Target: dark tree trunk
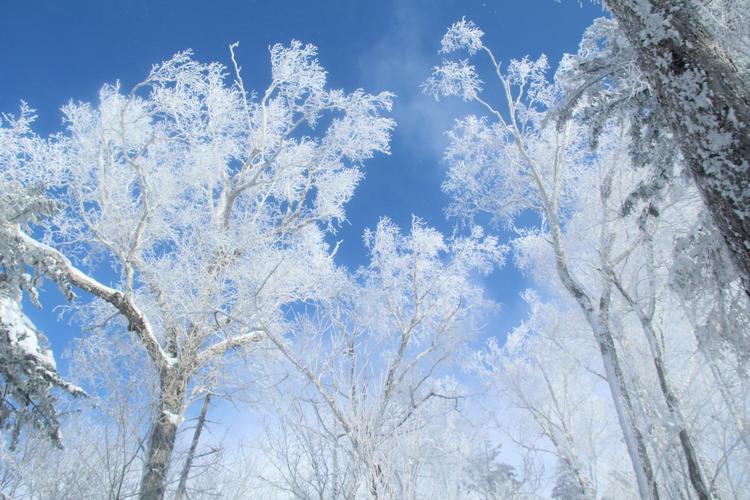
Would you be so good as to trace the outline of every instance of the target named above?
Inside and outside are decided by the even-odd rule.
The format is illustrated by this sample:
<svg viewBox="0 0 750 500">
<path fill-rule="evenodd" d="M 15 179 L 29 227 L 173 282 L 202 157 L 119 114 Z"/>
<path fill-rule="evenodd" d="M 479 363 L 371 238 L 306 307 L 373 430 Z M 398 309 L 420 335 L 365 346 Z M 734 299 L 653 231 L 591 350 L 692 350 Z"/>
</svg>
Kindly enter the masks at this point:
<svg viewBox="0 0 750 500">
<path fill-rule="evenodd" d="M 750 129 L 750 94 L 738 71 L 725 50 L 702 22 L 695 7 L 684 0 L 608 0 L 607 5 L 635 51 L 638 65 L 653 87 L 658 103 L 679 143 L 693 178 L 714 221 L 723 236 L 746 293 L 750 298 Z"/>
<path fill-rule="evenodd" d="M 703 471 L 703 467 L 699 459 L 697 451 L 685 425 L 684 418 L 680 409 L 679 402 L 668 381 L 665 373 L 662 359 L 655 356 L 654 361 L 661 389 L 664 396 L 671 415 L 677 417 L 677 425 L 679 426 L 678 435 L 686 460 L 688 467 L 688 472 L 691 483 L 697 495 L 700 500 L 708 500 L 713 497 L 709 487 L 706 483 Z"/>
<path fill-rule="evenodd" d="M 141 500 L 163 500 L 166 491 L 168 467 L 170 462 L 182 413 L 182 407 L 185 394 L 186 384 L 176 367 L 166 367 L 161 370 L 160 377 L 160 397 L 156 415 L 150 432 L 147 455 L 142 478 L 139 496 Z"/>
</svg>

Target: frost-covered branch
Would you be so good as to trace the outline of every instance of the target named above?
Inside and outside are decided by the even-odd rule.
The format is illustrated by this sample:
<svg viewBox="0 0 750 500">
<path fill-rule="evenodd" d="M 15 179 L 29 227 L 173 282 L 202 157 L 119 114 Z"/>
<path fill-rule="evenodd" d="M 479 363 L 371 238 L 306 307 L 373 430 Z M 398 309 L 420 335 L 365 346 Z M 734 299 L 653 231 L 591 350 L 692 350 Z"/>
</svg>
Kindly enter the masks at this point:
<svg viewBox="0 0 750 500">
<path fill-rule="evenodd" d="M 121 292 L 105 285 L 73 266 L 69 259 L 53 248 L 32 238 L 17 227 L 16 233 L 20 243 L 38 254 L 39 258 L 46 260 L 55 269 L 56 273 L 68 280 L 71 284 L 101 299 L 115 307 L 129 322 L 129 328 L 138 334 L 156 365 L 163 366 L 171 364 L 174 360 L 165 353 L 154 334 L 153 330 L 146 316 L 133 301 L 132 297 L 127 296 Z"/>
</svg>

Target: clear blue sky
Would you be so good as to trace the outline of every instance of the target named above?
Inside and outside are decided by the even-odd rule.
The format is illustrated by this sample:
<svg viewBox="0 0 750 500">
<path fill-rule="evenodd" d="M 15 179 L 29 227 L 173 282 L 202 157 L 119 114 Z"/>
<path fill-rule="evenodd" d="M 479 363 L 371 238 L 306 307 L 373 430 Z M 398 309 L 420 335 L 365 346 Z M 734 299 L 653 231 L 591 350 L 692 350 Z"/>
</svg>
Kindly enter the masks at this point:
<svg viewBox="0 0 750 500">
<path fill-rule="evenodd" d="M 38 111 L 37 132 L 45 134 L 61 129 L 60 107 L 69 100 L 95 101 L 100 85 L 118 80 L 127 88 L 145 77 L 152 64 L 165 60 L 177 51 L 192 48 L 198 60 L 228 62 L 228 44 L 240 41 L 238 55 L 248 87 L 263 88 L 269 77 L 268 45 L 295 39 L 318 46 L 320 61 L 329 74 L 329 86 L 351 90 L 361 87 L 370 92 L 388 90 L 396 93 L 393 115 L 398 123 L 392 142 L 392 156 L 381 156 L 366 164 L 366 177 L 346 210 L 350 221 L 335 238 L 344 240 L 339 254 L 340 262 L 352 267 L 365 262 L 361 238 L 364 227 L 372 227 L 385 214 L 406 229 L 413 213 L 450 235 L 452 223 L 442 216 L 448 200 L 439 189 L 446 169 L 440 160 L 446 143 L 443 132 L 451 127 L 453 120 L 472 110 L 456 99 L 439 103 L 419 93 L 419 85 L 440 61 L 437 51 L 445 28 L 465 15 L 486 32 L 485 41 L 501 60 L 546 53 L 553 68 L 565 52 L 575 52 L 582 33 L 594 17 L 602 15 L 601 7 L 590 2 L 540 0 L 385 0 L 377 1 L 337 0 L 198 1 L 98 0 L 4 0 L 0 4 L 0 112 L 16 112 L 21 98 Z M 524 308 L 517 294 L 529 284 L 510 265 L 487 280 L 489 294 L 503 305 L 504 311 L 488 333 L 500 335 L 522 318 Z M 49 336 L 57 355 L 73 331 L 63 336 L 46 313 L 34 318 Z"/>
</svg>

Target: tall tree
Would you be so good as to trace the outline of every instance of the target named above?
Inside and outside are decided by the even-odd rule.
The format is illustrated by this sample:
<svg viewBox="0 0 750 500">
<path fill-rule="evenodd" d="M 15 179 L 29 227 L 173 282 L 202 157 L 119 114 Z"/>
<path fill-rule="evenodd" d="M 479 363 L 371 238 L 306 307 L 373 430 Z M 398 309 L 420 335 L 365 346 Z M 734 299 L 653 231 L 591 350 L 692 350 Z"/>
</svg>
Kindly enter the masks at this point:
<svg viewBox="0 0 750 500">
<path fill-rule="evenodd" d="M 381 498 L 415 498 L 429 486 L 424 479 L 432 465 L 432 456 L 449 454 L 455 442 L 447 435 L 444 443 L 434 442 L 430 434 L 457 415 L 463 393 L 455 379 L 439 375 L 470 341 L 484 313 L 490 305 L 471 277 L 476 273 L 488 273 L 503 260 L 504 250 L 492 236 L 484 236 L 479 227 L 468 237 L 456 237 L 446 241 L 441 234 L 414 217 L 410 234 L 404 235 L 389 219 L 382 219 L 375 230 L 365 233 L 371 260 L 330 305 L 299 314 L 292 328 L 293 336 L 283 336 L 269 328 L 267 333 L 305 383 L 295 391 L 299 402 L 292 406 L 293 419 L 317 422 L 317 430 L 309 431 L 313 425 L 284 424 L 283 443 L 291 453 L 305 452 L 285 481 L 290 491 L 313 490 L 321 499 L 350 493 Z M 353 478 L 328 478 L 335 467 Z M 288 447 L 288 441 L 298 441 L 297 446 Z"/>
<path fill-rule="evenodd" d="M 644 436 L 638 426 L 634 403 L 611 327 L 610 309 L 613 287 L 607 280 L 601 287 L 587 289 L 582 279 L 573 272 L 563 237 L 563 222 L 571 201 L 569 185 L 575 181 L 584 162 L 585 136 L 581 127 L 567 119 L 560 125 L 550 122 L 545 112 L 556 104 L 557 90 L 546 82 L 547 59 L 543 56 L 537 60 L 513 60 L 504 69 L 482 41 L 484 33 L 470 21 L 462 20 L 449 28 L 442 40 L 442 54 L 464 49 L 471 55 L 480 52 L 488 58 L 501 89 L 501 105 L 493 105 L 482 97 L 482 83 L 474 66 L 467 61 L 445 61 L 424 84 L 424 90 L 436 97 L 455 96 L 478 103 L 488 111 L 488 117 L 469 116 L 458 122 L 450 134 L 451 144 L 445 156 L 451 166 L 444 188 L 456 200 L 448 213 L 468 219 L 481 212 L 489 213 L 497 221 L 512 222 L 522 211 L 533 210 L 545 221 L 548 240 L 553 249 L 557 278 L 570 296 L 577 302 L 589 325 L 599 348 L 611 394 L 633 467 L 640 495 L 644 498 L 659 498 L 658 486 Z M 602 238 L 599 259 L 603 262 L 610 257 L 611 247 Z"/>
<path fill-rule="evenodd" d="M 0 210 L 0 385 L 0 428 L 10 430 L 11 437 L 10 446 L 14 447 L 24 426 L 30 424 L 43 430 L 56 444 L 60 445 L 59 421 L 54 394 L 55 388 L 76 396 L 85 394 L 80 388 L 62 379 L 57 371 L 53 353 L 48 347 L 46 337 L 22 310 L 22 300 L 24 293 L 33 304 L 40 308 L 37 286 L 45 276 L 57 283 L 64 294 L 72 298 L 73 293 L 66 279 L 55 272 L 53 266 L 43 258 L 44 254 L 20 245 L 15 228 L 31 224 L 55 211 L 55 202 L 44 193 L 43 185 L 33 181 L 34 177 L 25 166 L 40 165 L 47 160 L 42 151 L 40 139 L 34 136 L 30 129 L 35 117 L 33 110 L 22 104 L 19 116 L 0 115 Z"/>
<path fill-rule="evenodd" d="M 261 330 L 226 319 L 239 316 L 252 323 L 277 321 L 283 315 L 282 306 L 328 294 L 335 268 L 324 235 L 344 218 L 344 207 L 361 177 L 361 163 L 377 152 L 387 152 L 392 121 L 380 115 L 391 107 L 391 94 L 370 95 L 359 89 L 351 93 L 326 89 L 326 75 L 317 60 L 315 47 L 294 41 L 288 48 L 277 44 L 270 49 L 272 72 L 270 85 L 259 94 L 246 90 L 231 46 L 235 80 L 227 83 L 225 67 L 217 63 L 201 64 L 187 51 L 153 67 L 147 78 L 125 94 L 119 84 L 102 87 L 97 105 L 73 102 L 64 108 L 67 127 L 62 134 L 34 143 L 47 162 L 17 161 L 31 173 L 29 179 L 47 187 L 61 209 L 35 227 L 34 235 L 17 224 L 11 230 L 22 251 L 35 251 L 57 277 L 108 304 L 96 321 L 116 335 L 132 330 L 147 353 L 158 379 L 158 402 L 151 422 L 140 492 L 141 499 L 160 499 L 166 494 L 168 469 L 179 425 L 192 394 L 209 388 L 194 383 L 196 377 L 230 354 L 264 339 Z"/>
</svg>

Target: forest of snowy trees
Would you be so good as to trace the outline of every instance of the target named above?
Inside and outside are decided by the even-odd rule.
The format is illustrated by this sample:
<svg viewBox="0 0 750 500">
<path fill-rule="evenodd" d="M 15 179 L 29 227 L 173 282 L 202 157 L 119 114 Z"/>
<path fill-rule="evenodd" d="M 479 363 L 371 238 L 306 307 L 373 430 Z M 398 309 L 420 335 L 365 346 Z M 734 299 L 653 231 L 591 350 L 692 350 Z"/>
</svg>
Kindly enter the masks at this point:
<svg viewBox="0 0 750 500">
<path fill-rule="evenodd" d="M 606 0 L 607 11 L 583 33 L 578 50 L 552 67 L 545 56 L 501 61 L 483 33 L 501 28 L 459 19 L 435 43 L 434 71 L 424 75 L 421 90 L 438 108 L 463 99 L 477 112 L 455 118 L 444 154 L 446 215 L 454 230 L 445 234 L 414 214 L 407 228 L 384 216 L 362 236 L 368 263 L 351 270 L 337 261 L 337 230 L 372 158 L 390 153 L 392 93 L 332 89 L 314 46 L 295 41 L 270 47 L 270 78 L 263 88 L 248 88 L 237 43 L 229 47 L 226 64 L 200 62 L 189 49 L 153 66 L 139 84 L 102 86 L 97 102 L 67 103 L 62 130 L 46 137 L 36 133 L 31 103 L 1 117 L 0 145 L 0 498 L 79 499 L 245 498 L 346 499 L 750 499 L 750 102 L 750 0 Z M 516 266 L 528 279 L 526 318 L 508 333 L 492 326 L 499 306 L 487 293 L 486 284 L 502 266 Z M 68 369 L 59 371 L 47 338 L 57 333 L 35 326 L 35 308 L 44 308 L 54 286 L 66 300 L 59 329 L 80 329 L 68 350 Z M 243 431 L 223 421 L 230 406 Z"/>
</svg>

